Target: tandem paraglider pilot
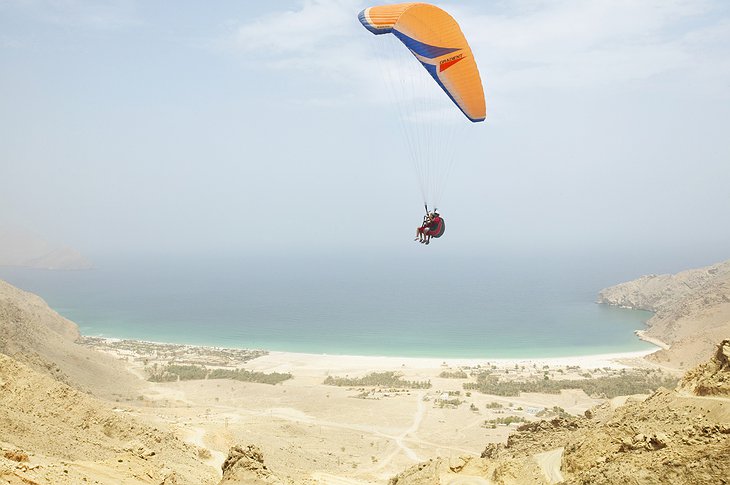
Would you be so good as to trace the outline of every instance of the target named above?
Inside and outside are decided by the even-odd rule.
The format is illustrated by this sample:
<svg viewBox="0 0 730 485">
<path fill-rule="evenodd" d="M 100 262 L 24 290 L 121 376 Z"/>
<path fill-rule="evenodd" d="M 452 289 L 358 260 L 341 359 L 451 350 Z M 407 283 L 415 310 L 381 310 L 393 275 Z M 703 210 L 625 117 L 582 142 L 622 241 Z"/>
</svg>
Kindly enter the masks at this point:
<svg viewBox="0 0 730 485">
<path fill-rule="evenodd" d="M 417 229 L 415 241 L 419 241 L 424 244 L 429 244 L 431 238 L 438 238 L 442 236 L 445 230 L 445 222 L 436 209 L 425 216 L 423 224 L 419 227 Z"/>
<path fill-rule="evenodd" d="M 449 13 L 436 6 L 422 2 L 390 3 L 372 6 L 359 12 L 358 19 L 366 31 L 381 39 L 375 42 L 378 46 L 377 55 L 383 58 L 383 65 L 395 67 L 385 70 L 386 83 L 392 92 L 392 103 L 397 109 L 419 184 L 426 214 L 423 223 L 417 230 L 415 240 L 425 244 L 444 233 L 444 222 L 436 210 L 429 211 L 428 207 L 438 207 L 446 178 L 453 161 L 445 151 L 445 147 L 456 147 L 451 143 L 444 143 L 446 133 L 450 133 L 467 120 L 472 123 L 480 123 L 486 120 L 486 105 L 483 85 L 475 57 L 459 24 Z M 415 102 L 414 93 L 419 93 Z M 429 114 L 438 112 L 438 117 Z M 430 86 L 435 88 L 426 90 Z"/>
</svg>

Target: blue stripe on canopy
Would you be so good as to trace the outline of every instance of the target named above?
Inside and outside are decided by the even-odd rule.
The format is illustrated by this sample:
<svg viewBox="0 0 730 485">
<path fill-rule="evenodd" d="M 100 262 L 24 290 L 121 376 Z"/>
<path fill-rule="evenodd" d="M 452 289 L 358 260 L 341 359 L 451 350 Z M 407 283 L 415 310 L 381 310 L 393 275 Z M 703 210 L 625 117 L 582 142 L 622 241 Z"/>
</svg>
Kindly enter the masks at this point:
<svg viewBox="0 0 730 485">
<path fill-rule="evenodd" d="M 422 57 L 433 59 L 460 50 L 459 48 L 449 48 L 432 46 L 416 40 L 402 33 L 393 28 L 392 33 L 397 37 L 412 51 Z"/>
<path fill-rule="evenodd" d="M 372 33 L 377 35 L 389 33 L 393 30 L 389 27 L 385 28 L 378 28 L 370 24 L 367 19 L 365 13 L 367 8 L 359 13 L 358 18 L 364 27 Z"/>
</svg>

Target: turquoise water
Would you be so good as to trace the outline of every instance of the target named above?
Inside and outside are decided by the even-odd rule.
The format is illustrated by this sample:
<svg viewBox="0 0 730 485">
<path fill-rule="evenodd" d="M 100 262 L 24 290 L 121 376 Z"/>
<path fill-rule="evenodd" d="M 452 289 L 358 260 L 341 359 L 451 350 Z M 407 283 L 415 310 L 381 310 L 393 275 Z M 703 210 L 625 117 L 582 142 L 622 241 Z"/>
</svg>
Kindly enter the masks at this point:
<svg viewBox="0 0 730 485">
<path fill-rule="evenodd" d="M 337 354 L 491 358 L 564 356 L 642 350 L 651 347 L 634 336 L 633 331 L 641 328 L 651 314 L 594 304 L 599 289 L 622 281 L 623 274 L 612 267 L 601 270 L 597 264 L 566 259 L 477 258 L 417 255 L 385 258 L 370 256 L 356 257 L 241 257 L 174 260 L 170 258 L 96 261 L 98 270 L 57 272 L 0 267 L 0 278 L 41 296 L 58 312 L 80 325 L 82 334 L 181 343 L 302 352 Z"/>
</svg>

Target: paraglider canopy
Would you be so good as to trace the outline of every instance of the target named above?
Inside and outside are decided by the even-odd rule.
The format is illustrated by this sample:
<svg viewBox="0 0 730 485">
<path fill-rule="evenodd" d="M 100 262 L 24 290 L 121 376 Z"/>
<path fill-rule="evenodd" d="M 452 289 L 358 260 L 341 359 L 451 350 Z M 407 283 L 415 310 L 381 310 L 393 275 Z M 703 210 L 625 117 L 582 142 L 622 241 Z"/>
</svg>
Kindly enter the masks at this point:
<svg viewBox="0 0 730 485">
<path fill-rule="evenodd" d="M 457 22 L 446 12 L 436 6 L 424 3 L 403 3 L 399 4 L 369 7 L 359 13 L 358 17 L 363 26 L 374 34 L 378 35 L 391 33 L 403 43 L 423 66 L 448 96 L 470 121 L 475 122 L 485 121 L 486 109 L 483 88 L 478 69 L 471 50 Z"/>
</svg>

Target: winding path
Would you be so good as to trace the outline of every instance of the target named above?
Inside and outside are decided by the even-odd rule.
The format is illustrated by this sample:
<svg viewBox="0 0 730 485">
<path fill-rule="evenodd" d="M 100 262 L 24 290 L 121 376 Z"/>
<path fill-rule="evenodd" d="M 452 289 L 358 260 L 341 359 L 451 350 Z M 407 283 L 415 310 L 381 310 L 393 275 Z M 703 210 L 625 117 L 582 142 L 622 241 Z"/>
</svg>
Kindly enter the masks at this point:
<svg viewBox="0 0 730 485">
<path fill-rule="evenodd" d="M 547 479 L 549 483 L 553 484 L 562 482 L 564 479 L 560 469 L 561 467 L 562 457 L 564 450 L 563 446 L 546 452 L 535 454 L 533 457 Z"/>
<path fill-rule="evenodd" d="M 211 453 L 210 457 L 204 460 L 206 464 L 210 465 L 218 470 L 219 474 L 222 474 L 222 466 L 227 456 L 226 454 L 220 451 L 212 449 L 204 442 L 204 437 L 206 433 L 205 429 L 198 427 L 187 429 L 187 433 L 186 441 L 194 445 L 207 450 Z"/>
</svg>

